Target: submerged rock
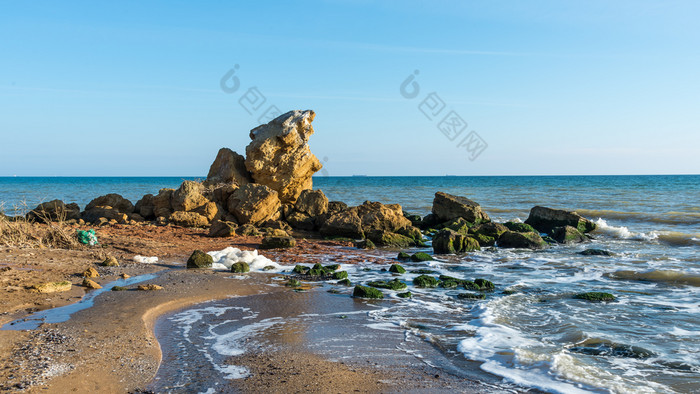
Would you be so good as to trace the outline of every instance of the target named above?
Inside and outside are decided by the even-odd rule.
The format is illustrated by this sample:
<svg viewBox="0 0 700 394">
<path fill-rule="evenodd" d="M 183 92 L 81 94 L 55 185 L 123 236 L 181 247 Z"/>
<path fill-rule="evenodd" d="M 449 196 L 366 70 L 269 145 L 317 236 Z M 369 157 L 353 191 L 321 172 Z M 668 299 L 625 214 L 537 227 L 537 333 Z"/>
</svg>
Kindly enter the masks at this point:
<svg viewBox="0 0 700 394">
<path fill-rule="evenodd" d="M 470 293 L 466 292 L 465 293 L 461 293 L 457 294 L 457 297 L 461 299 L 472 300 L 482 300 L 486 298 L 485 294 Z"/>
<path fill-rule="evenodd" d="M 446 221 L 458 218 L 462 218 L 474 225 L 491 221 L 487 214 L 483 212 L 479 204 L 465 197 L 456 196 L 441 192 L 437 192 L 433 201 L 432 212 L 438 218 L 442 221 Z"/>
<path fill-rule="evenodd" d="M 613 256 L 616 254 L 610 251 L 599 249 L 587 249 L 579 253 L 580 255 L 589 256 Z"/>
<path fill-rule="evenodd" d="M 543 249 L 547 247 L 547 243 L 542 239 L 538 233 L 532 232 L 524 233 L 509 231 L 502 234 L 497 243 L 497 247 L 508 248 L 518 248 L 539 249 Z"/>
<path fill-rule="evenodd" d="M 589 301 L 600 302 L 604 302 L 613 301 L 617 298 L 615 296 L 609 293 L 601 292 L 587 292 L 585 293 L 581 293 L 574 295 L 573 299 L 580 299 Z"/>
<path fill-rule="evenodd" d="M 409 291 L 406 292 L 398 293 L 396 295 L 401 298 L 412 298 L 412 293 Z"/>
<path fill-rule="evenodd" d="M 407 284 L 403 282 L 398 279 L 394 279 L 389 281 L 372 281 L 367 283 L 367 285 L 373 287 L 377 288 L 388 289 L 396 291 L 403 290 L 407 288 Z"/>
<path fill-rule="evenodd" d="M 213 264 L 213 259 L 211 255 L 207 254 L 200 250 L 195 250 L 189 258 L 186 265 L 187 269 L 211 268 Z"/>
<path fill-rule="evenodd" d="M 574 212 L 538 206 L 536 206 L 531 209 L 528 219 L 524 222 L 530 225 L 540 232 L 550 234 L 555 227 L 571 226 L 583 233 L 593 231 L 596 227 L 595 223 Z"/>
<path fill-rule="evenodd" d="M 384 294 L 379 290 L 375 288 L 360 285 L 356 285 L 353 292 L 353 297 L 364 298 L 376 299 L 380 299 L 384 298 Z"/>
<path fill-rule="evenodd" d="M 347 271 L 336 271 L 338 272 L 333 272 L 332 277 L 332 279 L 337 280 L 347 279 L 348 278 L 348 274 Z"/>
<path fill-rule="evenodd" d="M 251 142 L 246 148 L 246 154 L 245 165 L 255 182 L 269 187 L 279 193 L 279 199 L 286 204 L 295 202 L 303 190 L 312 188 L 312 175 L 323 167 L 320 162 L 311 152 L 308 143 L 309 138 L 314 132 L 311 124 L 315 116 L 313 111 L 297 111 L 288 112 L 279 116 L 267 124 L 256 127 L 250 133 Z"/>
<path fill-rule="evenodd" d="M 338 284 L 346 286 L 351 286 L 352 284 L 352 283 L 348 278 L 340 280 L 336 283 Z"/>
</svg>

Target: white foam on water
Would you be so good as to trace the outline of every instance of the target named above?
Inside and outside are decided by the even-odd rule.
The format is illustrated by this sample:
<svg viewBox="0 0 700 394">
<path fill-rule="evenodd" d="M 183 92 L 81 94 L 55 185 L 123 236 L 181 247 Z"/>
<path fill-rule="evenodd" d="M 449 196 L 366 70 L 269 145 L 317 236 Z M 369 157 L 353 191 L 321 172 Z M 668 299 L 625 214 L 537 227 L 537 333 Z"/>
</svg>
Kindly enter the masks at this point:
<svg viewBox="0 0 700 394">
<path fill-rule="evenodd" d="M 137 255 L 133 257 L 133 261 L 137 263 L 148 264 L 154 264 L 158 262 L 159 258 L 155 256 L 148 257 Z"/>
<path fill-rule="evenodd" d="M 674 327 L 670 332 L 671 335 L 678 336 L 700 336 L 700 331 L 692 331 L 683 329 L 676 326 L 674 326 Z"/>
<path fill-rule="evenodd" d="M 609 236 L 613 238 L 631 240 L 648 241 L 657 239 L 660 235 L 658 233 L 653 231 L 648 233 L 638 233 L 630 231 L 627 227 L 623 226 L 618 227 L 609 225 L 604 219 L 600 218 L 595 221 L 596 226 L 595 234 L 601 234 Z"/>
<path fill-rule="evenodd" d="M 207 339 L 213 339 L 215 343 L 210 347 L 219 354 L 225 356 L 237 356 L 245 353 L 245 348 L 242 344 L 246 338 L 254 337 L 259 333 L 268 329 L 273 326 L 284 322 L 282 318 L 270 318 L 241 327 L 233 331 L 222 334 L 213 334 L 204 338 Z"/>
<path fill-rule="evenodd" d="M 262 271 L 263 268 L 271 266 L 275 268 L 267 272 L 280 272 L 285 269 L 289 268 L 279 264 L 262 255 L 259 255 L 257 250 L 249 251 L 243 251 L 237 248 L 232 247 L 228 247 L 220 251 L 213 251 L 206 253 L 213 257 L 214 262 L 212 265 L 212 269 L 219 270 L 230 270 L 232 265 L 239 262 L 244 262 L 249 265 L 251 271 Z"/>
</svg>

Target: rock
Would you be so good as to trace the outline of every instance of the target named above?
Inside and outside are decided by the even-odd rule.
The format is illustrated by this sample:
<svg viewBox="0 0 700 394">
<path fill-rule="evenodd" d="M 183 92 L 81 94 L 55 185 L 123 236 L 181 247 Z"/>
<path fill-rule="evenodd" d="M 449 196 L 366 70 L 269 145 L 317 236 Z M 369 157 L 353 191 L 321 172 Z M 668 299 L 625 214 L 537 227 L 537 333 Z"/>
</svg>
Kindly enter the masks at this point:
<svg viewBox="0 0 700 394">
<path fill-rule="evenodd" d="M 164 217 L 161 216 L 161 217 L 156 218 L 155 223 L 158 226 L 167 226 L 168 224 L 168 220 Z"/>
<path fill-rule="evenodd" d="M 168 217 L 168 221 L 173 224 L 184 227 L 193 228 L 203 228 L 209 226 L 209 220 L 205 217 L 195 212 L 175 211 Z"/>
<path fill-rule="evenodd" d="M 395 291 L 405 290 L 407 288 L 407 284 L 403 282 L 398 279 L 394 279 L 389 281 L 372 281 L 367 283 L 369 286 L 377 288 L 394 290 Z"/>
<path fill-rule="evenodd" d="M 156 218 L 161 217 L 169 217 L 173 211 L 171 203 L 171 197 L 175 190 L 173 189 L 161 189 L 158 195 L 153 198 L 153 214 Z"/>
<path fill-rule="evenodd" d="M 291 248 L 296 246 L 296 242 L 294 238 L 289 236 L 281 236 L 283 237 L 276 236 L 271 237 L 267 237 L 263 238 L 262 243 L 259 249 L 278 249 Z"/>
<path fill-rule="evenodd" d="M 260 236 L 260 233 L 256 227 L 251 224 L 244 224 L 238 228 L 238 232 L 240 235 L 247 236 Z"/>
<path fill-rule="evenodd" d="M 473 238 L 450 229 L 443 229 L 434 236 L 432 244 L 434 253 L 439 254 L 453 254 L 466 252 L 476 250 L 480 250 L 479 242 Z"/>
<path fill-rule="evenodd" d="M 277 192 L 266 186 L 259 184 L 248 184 L 238 189 L 229 197 L 228 204 L 228 210 L 235 215 L 239 223 L 244 224 L 258 224 L 268 220 L 275 220 L 279 218 L 281 205 Z"/>
<path fill-rule="evenodd" d="M 433 201 L 432 212 L 442 221 L 448 221 L 459 217 L 463 218 L 467 221 L 475 225 L 491 221 L 487 214 L 483 212 L 479 204 L 465 197 L 456 196 L 441 192 L 437 192 Z"/>
<path fill-rule="evenodd" d="M 154 210 L 154 196 L 151 194 L 146 194 L 136 203 L 134 208 L 134 212 L 139 214 L 145 219 L 152 219 L 155 217 Z"/>
<path fill-rule="evenodd" d="M 508 230 L 516 232 L 538 232 L 537 230 L 528 224 L 524 223 L 516 222 L 506 222 L 504 225 Z"/>
<path fill-rule="evenodd" d="M 332 273 L 332 279 L 339 280 L 346 279 L 348 278 L 348 274 L 347 271 L 338 271 Z"/>
<path fill-rule="evenodd" d="M 606 250 L 596 249 L 587 249 L 578 253 L 585 256 L 613 256 L 616 254 L 614 253 Z"/>
<path fill-rule="evenodd" d="M 496 241 L 496 238 L 485 235 L 480 233 L 476 233 L 471 236 L 478 241 L 479 245 L 483 247 L 486 246 L 494 246 Z"/>
<path fill-rule="evenodd" d="M 231 265 L 231 272 L 234 273 L 246 273 L 250 271 L 250 268 L 248 263 L 244 262 L 238 262 Z"/>
<path fill-rule="evenodd" d="M 102 263 L 101 265 L 103 266 L 110 267 L 115 267 L 119 266 L 119 264 L 116 258 L 112 256 L 108 256 Z"/>
<path fill-rule="evenodd" d="M 472 300 L 482 300 L 486 298 L 485 294 L 480 294 L 470 293 L 466 292 L 468 293 L 461 293 L 457 294 L 457 297 L 461 299 Z"/>
<path fill-rule="evenodd" d="M 558 243 L 567 244 L 587 242 L 589 240 L 585 235 L 575 228 L 571 226 L 564 226 L 562 227 L 555 227 L 552 231 L 551 237 Z"/>
<path fill-rule="evenodd" d="M 411 214 L 404 212 L 404 216 L 409 220 L 410 220 L 413 226 L 416 227 L 421 228 L 422 224 L 422 219 L 420 215 L 412 214 Z"/>
<path fill-rule="evenodd" d="M 431 261 L 434 259 L 429 254 L 422 252 L 418 252 L 411 255 L 410 259 L 415 262 Z"/>
<path fill-rule="evenodd" d="M 407 247 L 411 246 L 415 244 L 414 240 L 403 235 L 387 231 L 381 230 L 370 230 L 365 233 L 367 239 L 380 246 Z"/>
<path fill-rule="evenodd" d="M 163 290 L 163 287 L 155 284 L 142 284 L 144 285 L 139 285 L 137 288 L 137 290 L 144 291 L 150 291 Z"/>
<path fill-rule="evenodd" d="M 478 286 L 480 291 L 491 291 L 495 290 L 495 286 L 494 283 L 485 279 L 478 278 L 474 280 L 475 285 Z"/>
<path fill-rule="evenodd" d="M 411 226 L 407 226 L 395 231 L 399 234 L 407 237 L 413 240 L 415 245 L 419 246 L 425 243 L 423 241 L 423 236 L 421 232 L 417 227 Z"/>
<path fill-rule="evenodd" d="M 409 261 L 411 260 L 411 256 L 407 253 L 403 252 L 400 252 L 397 256 L 397 260 L 402 261 Z"/>
<path fill-rule="evenodd" d="M 203 205 L 191 211 L 199 214 L 204 217 L 210 222 L 216 218 L 220 218 L 221 216 L 219 213 L 219 207 L 216 203 L 212 202 L 208 202 Z"/>
<path fill-rule="evenodd" d="M 538 206 L 536 206 L 531 209 L 528 219 L 524 222 L 530 225 L 540 232 L 550 234 L 555 227 L 567 226 L 571 226 L 579 230 L 580 232 L 585 233 L 592 231 L 596 228 L 596 224 L 574 212 Z"/>
<path fill-rule="evenodd" d="M 282 230 L 288 233 L 292 230 L 292 227 L 287 223 L 283 221 L 279 220 L 268 220 L 260 224 L 261 229 L 262 228 L 266 228 L 277 229 Z"/>
<path fill-rule="evenodd" d="M 421 221 L 421 229 L 426 229 L 437 226 L 444 221 L 439 218 L 436 214 L 431 213 L 425 216 L 424 216 L 422 220 Z"/>
<path fill-rule="evenodd" d="M 497 239 L 504 233 L 509 230 L 508 226 L 503 224 L 492 222 L 488 222 L 490 223 L 485 223 L 475 226 L 470 229 L 470 232 L 474 234 L 479 234 Z"/>
<path fill-rule="evenodd" d="M 267 124 L 256 127 L 250 133 L 251 142 L 246 148 L 246 156 L 245 165 L 255 182 L 269 187 L 279 193 L 280 200 L 285 203 L 291 203 L 295 202 L 303 190 L 312 188 L 312 175 L 323 167 L 321 163 L 311 152 L 307 142 L 314 131 L 311 123 L 315 116 L 315 112 L 308 111 L 291 111 L 281 115 Z"/>
<path fill-rule="evenodd" d="M 200 207 L 209 202 L 207 198 L 203 196 L 204 188 L 203 184 L 193 181 L 184 181 L 180 186 L 180 187 L 173 192 L 171 198 L 171 206 L 174 211 L 183 211 L 188 212 Z"/>
<path fill-rule="evenodd" d="M 53 282 L 45 283 L 34 285 L 30 288 L 40 293 L 46 293 L 63 292 L 71 290 L 72 286 L 71 282 L 65 281 L 58 282 Z"/>
<path fill-rule="evenodd" d="M 321 190 L 312 190 L 308 189 L 301 192 L 294 205 L 294 209 L 311 217 L 322 215 L 328 212 L 329 201 L 325 195 Z"/>
<path fill-rule="evenodd" d="M 289 278 L 285 286 L 292 287 L 299 287 L 301 286 L 301 282 L 298 280 L 293 278 Z"/>
<path fill-rule="evenodd" d="M 408 292 L 397 293 L 396 295 L 401 298 L 412 298 L 412 294 L 409 290 Z"/>
<path fill-rule="evenodd" d="M 125 287 L 119 286 L 113 286 L 111 289 L 111 291 L 124 291 L 129 290 Z"/>
<path fill-rule="evenodd" d="M 130 213 L 132 214 L 127 214 L 128 220 L 129 218 L 130 224 L 135 224 L 130 222 L 142 222 L 145 221 L 145 218 L 139 214 L 137 213 Z"/>
<path fill-rule="evenodd" d="M 543 249 L 547 247 L 547 243 L 542 239 L 538 233 L 534 232 L 523 233 L 511 231 L 509 231 L 501 235 L 497 242 L 497 246 L 503 248 L 520 248 L 539 249 Z"/>
<path fill-rule="evenodd" d="M 468 235 L 473 226 L 473 224 L 467 221 L 463 218 L 459 217 L 451 220 L 442 224 L 442 225 L 437 227 L 450 229 L 464 235 Z"/>
<path fill-rule="evenodd" d="M 240 187 L 235 184 L 230 183 L 228 184 L 222 184 L 215 187 L 205 194 L 205 197 L 209 198 L 209 200 L 218 204 L 224 207 L 226 207 L 228 203 L 228 200 L 233 193 Z"/>
<path fill-rule="evenodd" d="M 578 299 L 597 302 L 606 302 L 613 301 L 617 298 L 615 296 L 609 293 L 601 292 L 588 292 L 584 293 L 575 294 L 573 298 Z"/>
<path fill-rule="evenodd" d="M 117 210 L 112 208 L 111 206 L 97 206 L 83 212 L 82 215 L 82 219 L 87 222 L 94 223 L 98 223 L 114 221 L 114 223 L 125 224 L 129 220 L 128 215 Z M 103 221 L 99 220 L 101 219 L 106 219 Z"/>
<path fill-rule="evenodd" d="M 362 223 L 356 209 L 350 209 L 336 213 L 330 216 L 321 227 L 320 232 L 324 237 L 347 237 L 353 239 L 359 239 L 364 238 L 364 232 L 362 228 Z"/>
<path fill-rule="evenodd" d="M 337 284 L 345 286 L 352 286 L 352 282 L 348 279 L 342 279 L 337 282 Z"/>
<path fill-rule="evenodd" d="M 125 279 L 127 279 L 131 277 L 130 275 L 123 273 L 120 276 L 120 278 Z"/>
<path fill-rule="evenodd" d="M 110 207 L 115 210 L 121 213 L 132 213 L 134 210 L 134 205 L 128 200 L 122 197 L 121 195 L 113 193 L 98 197 L 94 199 L 86 206 L 85 211 L 88 211 L 94 208 L 99 207 Z"/>
<path fill-rule="evenodd" d="M 375 288 L 358 285 L 356 285 L 353 292 L 353 297 L 364 298 L 376 299 L 380 299 L 384 298 L 383 293 L 379 290 Z"/>
<path fill-rule="evenodd" d="M 93 267 L 88 267 L 82 274 L 82 276 L 86 278 L 91 278 L 98 277 L 100 276 L 98 271 Z"/>
<path fill-rule="evenodd" d="M 253 182 L 251 175 L 246 168 L 245 163 L 245 158 L 228 148 L 221 148 L 218 153 L 214 161 L 210 167 L 208 175 L 203 184 L 208 187 L 220 184 L 234 184 L 240 186 Z"/>
<path fill-rule="evenodd" d="M 80 207 L 74 203 L 66 204 L 60 200 L 54 200 L 52 201 L 40 204 L 31 211 L 26 214 L 26 218 L 31 221 L 38 221 L 42 222 L 46 220 L 53 221 L 58 221 L 77 220 L 81 218 Z"/>
<path fill-rule="evenodd" d="M 406 272 L 405 268 L 398 264 L 392 264 L 389 268 L 389 272 L 393 273 L 402 274 L 406 273 Z"/>
<path fill-rule="evenodd" d="M 368 239 L 363 239 L 365 240 L 359 240 L 355 242 L 355 247 L 359 249 L 364 249 L 369 250 L 376 249 L 376 246 L 373 241 L 372 241 Z"/>
<path fill-rule="evenodd" d="M 316 225 L 315 221 L 312 217 L 305 213 L 296 211 L 294 211 L 287 215 L 286 216 L 286 220 L 292 228 L 302 230 L 311 231 L 315 229 Z"/>
<path fill-rule="evenodd" d="M 290 235 L 289 233 L 284 230 L 272 228 L 263 228 L 262 230 L 265 237 L 289 237 Z"/>
<path fill-rule="evenodd" d="M 431 276 L 425 275 L 421 275 L 415 278 L 414 277 L 413 283 L 416 287 L 423 288 L 434 288 L 438 286 L 439 282 L 440 281 L 436 278 Z"/>
<path fill-rule="evenodd" d="M 404 217 L 402 209 L 399 204 L 382 204 L 378 202 L 373 202 L 367 201 L 355 208 L 357 214 L 361 221 L 363 231 L 367 232 L 371 230 L 381 230 L 394 233 L 405 227 L 412 227 L 411 221 Z"/>
<path fill-rule="evenodd" d="M 211 268 L 213 263 L 213 259 L 211 255 L 207 254 L 200 250 L 195 250 L 191 255 L 188 260 L 186 266 L 189 269 L 207 268 Z"/>
<path fill-rule="evenodd" d="M 85 278 L 84 279 L 82 285 L 87 288 L 90 289 L 100 289 L 103 287 L 91 279 Z"/>
<path fill-rule="evenodd" d="M 347 209 L 348 209 L 348 205 L 346 203 L 339 201 L 329 201 L 328 206 L 328 212 L 330 213 L 334 213 L 341 212 Z"/>
<path fill-rule="evenodd" d="M 214 220 L 211 224 L 208 235 L 210 237 L 234 237 L 236 234 L 236 230 L 238 226 L 236 223 L 230 222 L 228 221 Z"/>
</svg>

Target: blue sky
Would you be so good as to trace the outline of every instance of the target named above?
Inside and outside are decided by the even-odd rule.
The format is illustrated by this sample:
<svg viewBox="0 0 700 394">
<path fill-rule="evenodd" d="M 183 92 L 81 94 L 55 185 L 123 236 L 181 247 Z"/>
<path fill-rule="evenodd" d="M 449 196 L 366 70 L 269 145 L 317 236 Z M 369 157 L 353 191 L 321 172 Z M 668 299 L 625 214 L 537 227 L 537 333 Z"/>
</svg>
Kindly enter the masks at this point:
<svg viewBox="0 0 700 394">
<path fill-rule="evenodd" d="M 637 174 L 700 173 L 700 24 L 700 2 L 692 1 L 618 1 L 301 1 L 297 2 L 153 1 L 94 2 L 2 1 L 0 16 L 0 175 L 122 176 L 203 176 L 221 146 L 243 152 L 249 141 L 248 132 L 267 108 L 315 110 L 317 114 L 310 144 L 330 175 L 446 175 Z M 466 122 L 466 127 L 447 128 L 450 133 L 462 132 L 451 141 L 437 126 L 451 110 Z M 267 100 L 251 115 L 238 102 L 255 87 Z M 418 96 L 409 99 L 400 94 L 401 83 L 417 69 Z M 235 66 L 240 88 L 231 94 L 220 89 L 221 77 Z M 457 147 L 473 130 L 486 144 Z M 430 103 L 442 110 L 431 120 L 420 110 Z M 438 97 L 444 106 L 428 99 Z"/>
</svg>

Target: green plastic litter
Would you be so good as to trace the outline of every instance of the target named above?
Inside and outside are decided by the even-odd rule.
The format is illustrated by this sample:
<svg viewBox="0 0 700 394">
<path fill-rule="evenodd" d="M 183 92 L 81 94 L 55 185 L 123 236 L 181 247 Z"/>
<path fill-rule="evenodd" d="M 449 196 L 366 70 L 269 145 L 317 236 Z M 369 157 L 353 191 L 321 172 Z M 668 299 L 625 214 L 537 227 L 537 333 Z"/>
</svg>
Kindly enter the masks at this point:
<svg viewBox="0 0 700 394">
<path fill-rule="evenodd" d="M 92 246 L 97 245 L 99 244 L 94 230 L 92 229 L 91 229 L 87 231 L 82 230 L 78 230 L 77 233 L 78 239 L 80 243 Z"/>
</svg>

